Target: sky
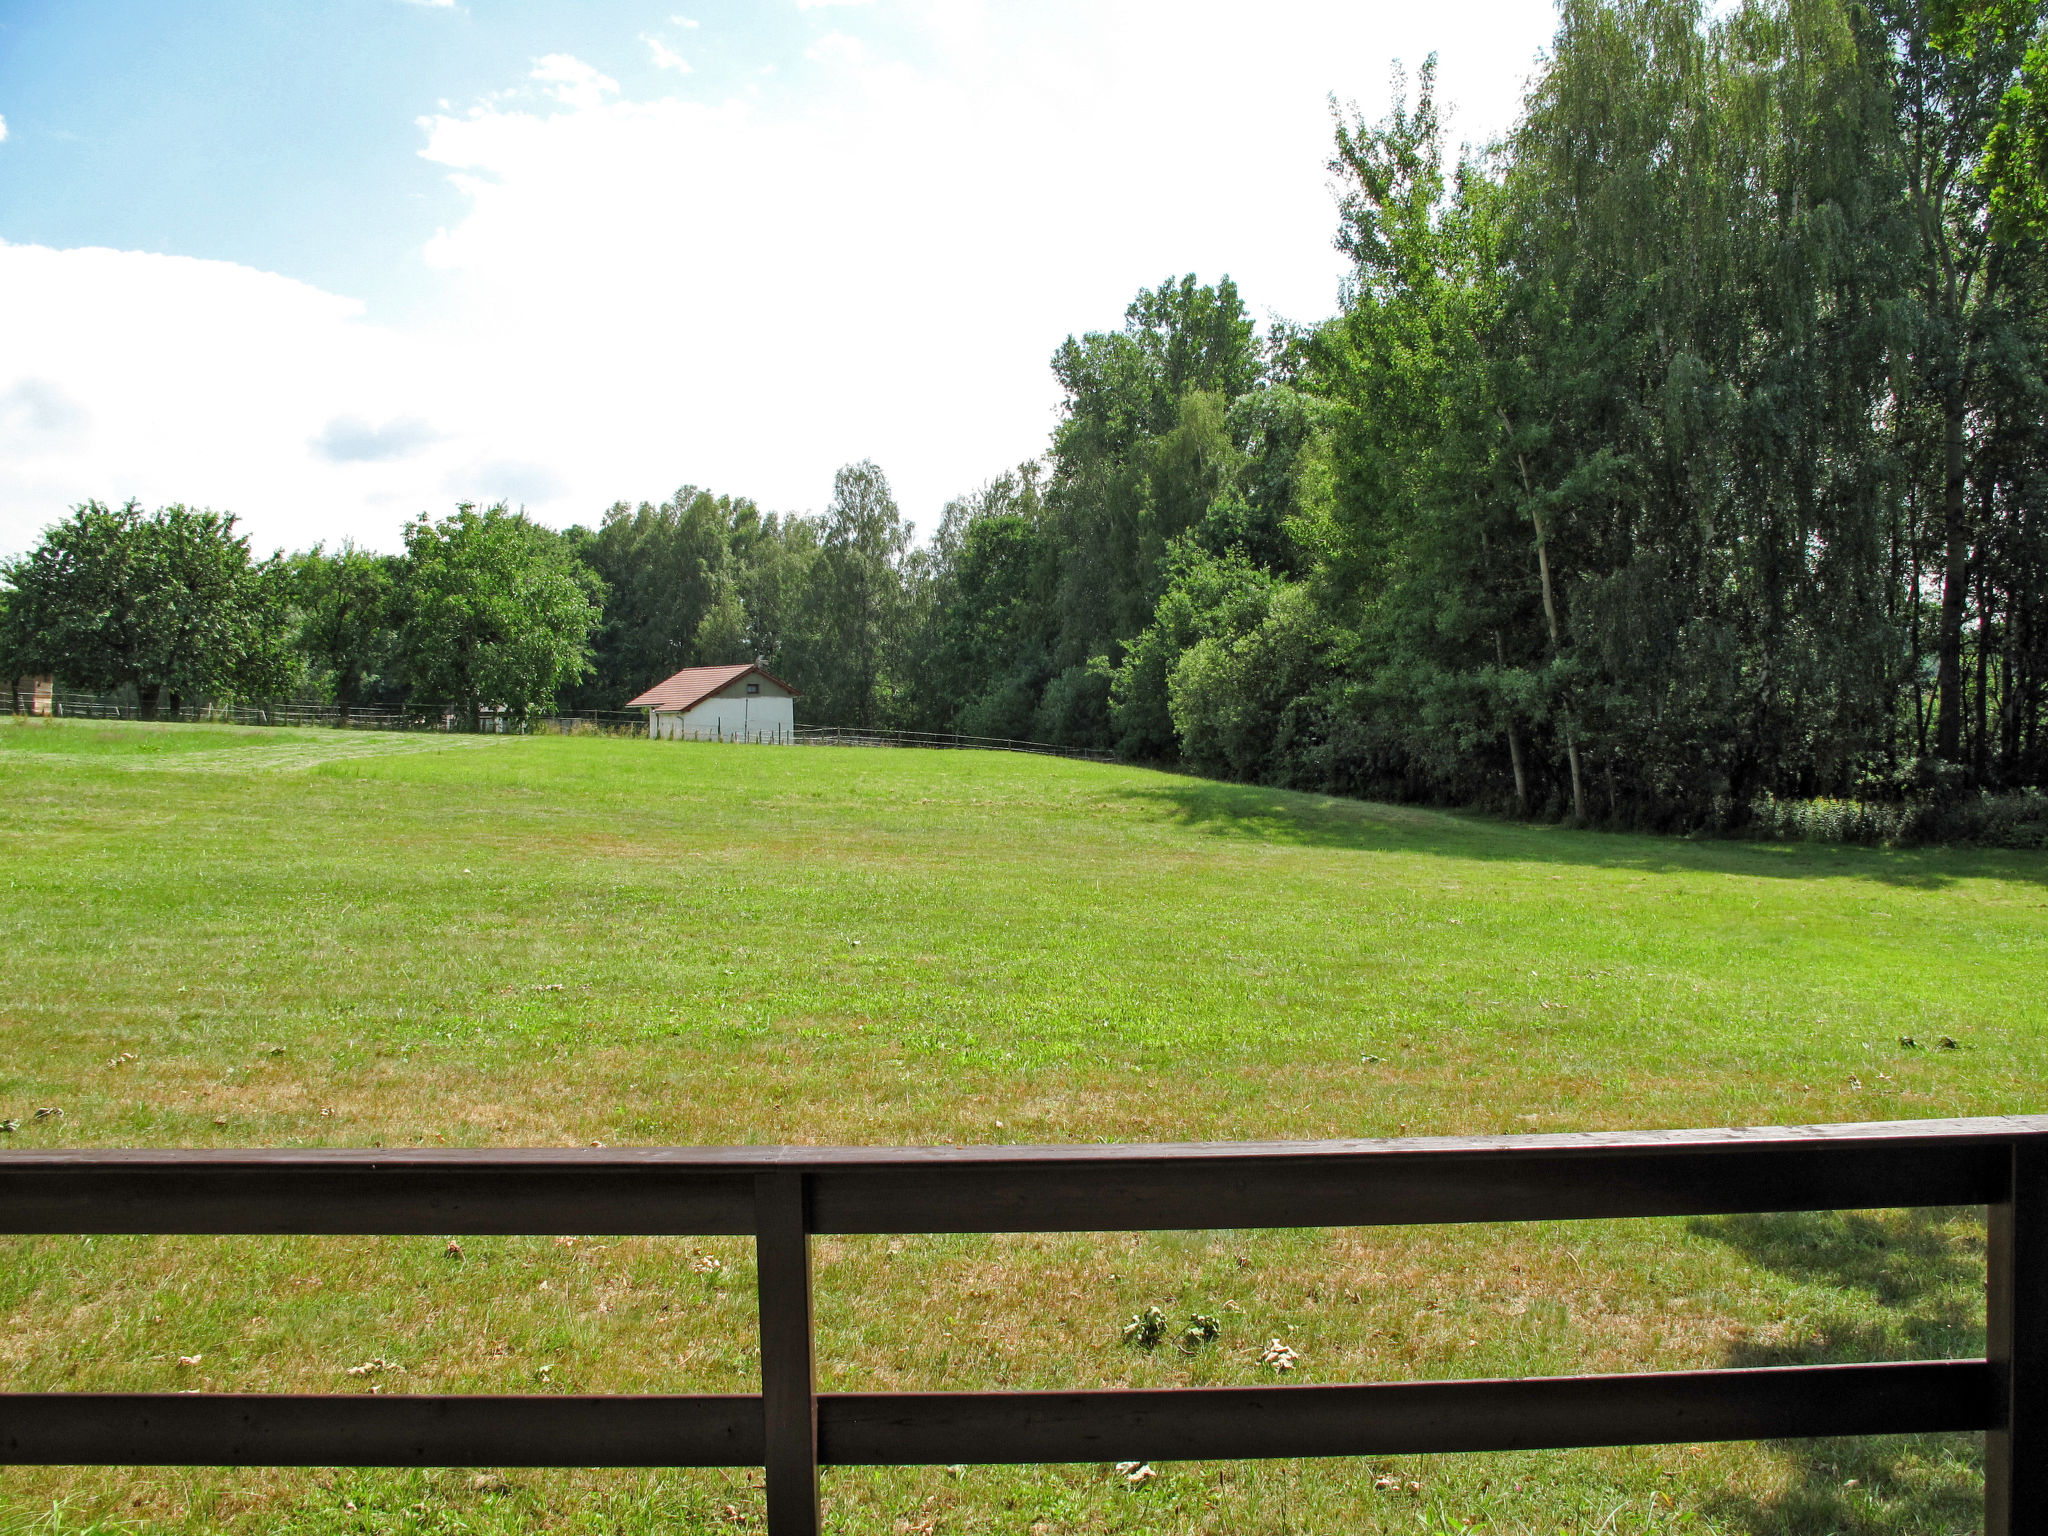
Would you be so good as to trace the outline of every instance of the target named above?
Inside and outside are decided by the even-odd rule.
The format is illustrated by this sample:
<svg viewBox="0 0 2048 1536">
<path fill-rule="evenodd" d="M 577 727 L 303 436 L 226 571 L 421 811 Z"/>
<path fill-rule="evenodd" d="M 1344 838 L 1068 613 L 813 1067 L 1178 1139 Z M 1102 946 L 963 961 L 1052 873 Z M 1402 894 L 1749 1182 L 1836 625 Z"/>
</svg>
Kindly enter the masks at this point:
<svg viewBox="0 0 2048 1536">
<path fill-rule="evenodd" d="M 1555 19 L 1547 0 L 1271 0 L 1257 7 L 1200 0 L 556 0 L 6 0 L 0 7 L 0 555 L 21 551 L 83 499 L 205 505 L 237 514 L 259 552 L 322 543 L 397 549 L 408 518 L 501 498 L 558 527 L 694 483 L 794 513 L 822 510 L 840 464 L 873 458 L 889 476 L 905 515 L 929 532 L 945 502 L 1045 448 L 1060 405 L 1048 359 L 1066 335 L 1115 328 L 1135 291 L 1187 272 L 1234 278 L 1256 315 L 1312 322 L 1334 311 L 1342 278 L 1329 173 L 1331 95 L 1380 115 L 1395 69 L 1437 53 L 1454 138 L 1479 144 L 1507 130 Z"/>
</svg>

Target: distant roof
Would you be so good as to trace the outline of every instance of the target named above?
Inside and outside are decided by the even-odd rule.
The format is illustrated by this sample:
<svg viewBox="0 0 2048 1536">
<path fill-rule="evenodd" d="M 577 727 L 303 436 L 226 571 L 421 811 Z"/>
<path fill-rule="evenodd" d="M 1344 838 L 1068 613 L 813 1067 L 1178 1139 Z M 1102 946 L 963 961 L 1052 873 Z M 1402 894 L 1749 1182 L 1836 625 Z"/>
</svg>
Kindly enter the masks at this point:
<svg viewBox="0 0 2048 1536">
<path fill-rule="evenodd" d="M 796 689 L 757 664 L 685 668 L 627 703 L 624 708 L 651 708 L 665 710 L 686 710 L 747 675 L 758 674 L 788 691 L 794 697 L 802 697 Z"/>
</svg>

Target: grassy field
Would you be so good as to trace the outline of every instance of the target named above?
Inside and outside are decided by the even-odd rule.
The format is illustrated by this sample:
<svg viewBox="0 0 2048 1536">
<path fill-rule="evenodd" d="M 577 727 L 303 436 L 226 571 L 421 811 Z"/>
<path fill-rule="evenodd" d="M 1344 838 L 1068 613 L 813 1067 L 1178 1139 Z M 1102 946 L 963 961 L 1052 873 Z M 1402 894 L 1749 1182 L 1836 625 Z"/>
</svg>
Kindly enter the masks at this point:
<svg viewBox="0 0 2048 1536">
<path fill-rule="evenodd" d="M 0 1110 L 9 1146 L 1032 1142 L 1307 1137 L 1882 1119 L 2041 1110 L 2048 1057 L 2048 856 L 1679 842 L 1534 828 L 1065 761 L 1002 755 L 0 721 Z M 1275 1337 L 1299 1353 L 1293 1381 L 1334 1381 L 1930 1356 L 1982 1351 L 1981 1221 L 1974 1211 L 1444 1229 L 821 1241 L 821 1376 L 828 1389 L 1215 1383 L 1274 1380 L 1256 1356 Z M 530 1240 L 0 1239 L 0 1380 L 29 1390 L 750 1390 L 756 1379 L 750 1246 L 591 1237 Z M 1980 1447 L 1973 1436 L 1347 1462 L 1169 1464 L 1134 1486 L 1108 1466 L 826 1473 L 831 1528 L 847 1532 L 1955 1532 L 1978 1527 Z M 758 1473 L 0 1471 L 0 1531 L 723 1532 L 760 1525 Z M 1223 1335 L 1193 1356 L 1124 1348 L 1121 1323 L 1149 1304 L 1222 1317 Z"/>
</svg>

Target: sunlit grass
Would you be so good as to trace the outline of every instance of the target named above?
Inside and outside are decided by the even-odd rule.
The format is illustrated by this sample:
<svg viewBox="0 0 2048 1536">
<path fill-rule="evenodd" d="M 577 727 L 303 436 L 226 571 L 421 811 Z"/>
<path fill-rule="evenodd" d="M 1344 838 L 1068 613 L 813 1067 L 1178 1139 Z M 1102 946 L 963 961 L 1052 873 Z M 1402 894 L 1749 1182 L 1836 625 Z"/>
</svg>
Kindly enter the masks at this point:
<svg viewBox="0 0 2048 1536">
<path fill-rule="evenodd" d="M 0 1004 L 0 1112 L 13 1146 L 1182 1140 L 1904 1118 L 2041 1109 L 2048 857 L 1680 842 L 1572 833 L 1032 757 L 563 739 L 471 739 L 62 722 L 0 725 L 0 939 L 11 962 Z M 1963 1353 L 1981 1349 L 1981 1224 L 1942 1214 L 1454 1229 L 820 1242 L 821 1375 L 832 1389 L 1272 1381 L 1255 1356 L 1276 1336 L 1299 1352 L 1298 1381 L 1367 1380 Z M 0 1366 L 13 1389 L 505 1391 L 746 1390 L 754 1380 L 751 1252 L 747 1243 L 592 1237 L 576 1240 L 136 1239 L 2 1240 Z M 1975 1442 L 1943 1437 L 1901 1442 L 1260 1465 L 1176 1465 L 1134 1488 L 1106 1467 L 826 1474 L 835 1530 L 1410 1531 L 1484 1518 L 1501 1531 L 1939 1532 L 1975 1528 Z M 710 1530 L 760 1519 L 756 1474 L 15 1471 L 0 1490 L 0 1530 Z M 1223 1337 L 1190 1355 L 1123 1348 L 1120 1324 L 1148 1304 L 1222 1317 Z"/>
</svg>

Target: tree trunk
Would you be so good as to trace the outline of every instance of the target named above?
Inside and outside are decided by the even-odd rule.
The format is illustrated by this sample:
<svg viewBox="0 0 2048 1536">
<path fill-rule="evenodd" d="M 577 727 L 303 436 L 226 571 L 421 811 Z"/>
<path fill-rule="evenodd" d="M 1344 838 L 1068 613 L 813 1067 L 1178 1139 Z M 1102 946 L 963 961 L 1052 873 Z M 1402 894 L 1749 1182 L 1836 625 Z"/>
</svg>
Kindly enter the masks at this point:
<svg viewBox="0 0 2048 1536">
<path fill-rule="evenodd" d="M 1944 402 L 1944 449 L 1945 471 L 1943 503 L 1945 550 L 1942 600 L 1937 641 L 1937 687 L 1936 754 L 1947 762 L 1960 763 L 1964 712 L 1962 668 L 1962 623 L 1967 600 L 1969 542 L 1966 510 L 1964 412 L 1960 398 Z"/>
<path fill-rule="evenodd" d="M 138 714 L 141 719 L 151 721 L 156 720 L 158 709 L 158 688 L 154 685 L 138 683 Z"/>
<path fill-rule="evenodd" d="M 1989 654 L 1992 641 L 1990 594 L 1988 572 L 1981 569 L 1978 576 L 1978 609 L 1976 635 L 1975 745 L 1972 757 L 1975 774 L 1981 784 L 1989 775 L 1991 759 L 1988 712 Z"/>
<path fill-rule="evenodd" d="M 1565 726 L 1565 739 L 1571 779 L 1574 823 L 1583 823 L 1585 819 L 1582 764 L 1570 717 L 1567 715 Z"/>
<path fill-rule="evenodd" d="M 1511 716 L 1507 723 L 1506 733 L 1511 759 L 1518 815 L 1526 817 L 1528 813 L 1528 802 L 1525 770 L 1517 732 Z M 1504 649 L 1499 632 L 1494 633 L 1497 663 L 1501 671 L 1505 671 Z"/>
<path fill-rule="evenodd" d="M 1525 456 L 1518 453 L 1517 458 L 1535 536 L 1543 603 L 1553 656 L 1561 654 L 1561 635 L 1547 553 L 1547 537 L 1533 493 L 1533 483 L 1527 469 Z M 1564 725 L 1566 746 L 1572 786 L 1573 816 L 1576 822 L 1584 822 L 1584 800 L 1582 768 L 1570 710 L 1567 706 Z"/>
<path fill-rule="evenodd" d="M 1910 492 L 1913 508 L 1908 533 L 1911 602 L 1909 611 L 1910 665 L 1915 734 L 1915 756 L 1924 758 L 1927 754 L 1928 719 L 1922 676 L 1922 610 L 1924 606 L 1921 557 L 1921 537 L 1918 488 Z"/>
<path fill-rule="evenodd" d="M 1535 533 L 1544 608 L 1553 655 L 1561 654 L 1561 636 L 1547 551 L 1547 537 L 1533 499 L 1529 508 Z M 1574 822 L 1584 822 L 1584 796 L 1582 768 L 1571 711 L 1567 706 L 1564 724 L 1565 740 L 1570 772 Z M 1523 473 L 1526 488 L 1529 481 L 1525 465 Z"/>
</svg>

